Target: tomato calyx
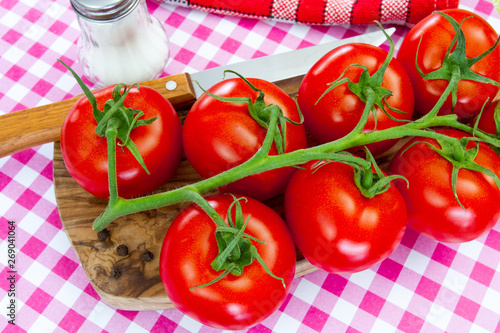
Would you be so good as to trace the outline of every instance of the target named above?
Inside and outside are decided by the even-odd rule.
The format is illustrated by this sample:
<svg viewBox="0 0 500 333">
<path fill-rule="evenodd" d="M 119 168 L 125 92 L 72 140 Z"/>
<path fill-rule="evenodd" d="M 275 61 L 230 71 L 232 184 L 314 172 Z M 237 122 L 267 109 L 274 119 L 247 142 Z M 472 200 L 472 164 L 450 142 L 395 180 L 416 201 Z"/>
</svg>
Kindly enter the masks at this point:
<svg viewBox="0 0 500 333">
<path fill-rule="evenodd" d="M 374 117 L 375 125 L 373 130 L 377 128 L 376 106 L 382 110 L 391 120 L 398 121 L 406 121 L 396 118 L 390 114 L 387 109 L 400 114 L 405 114 L 407 113 L 391 106 L 387 103 L 387 99 L 393 95 L 392 91 L 386 88 L 382 87 L 383 77 L 394 55 L 395 50 L 395 46 L 394 42 L 379 22 L 375 21 L 379 26 L 385 35 L 390 44 L 390 48 L 386 58 L 378 70 L 371 76 L 367 66 L 356 64 L 349 65 L 336 80 L 328 84 L 329 86 L 316 102 L 316 105 L 329 92 L 342 84 L 347 83 L 349 90 L 365 103 L 367 108 L 371 111 Z M 354 82 L 349 78 L 343 75 L 352 67 L 356 67 L 362 69 L 358 82 Z"/>
<path fill-rule="evenodd" d="M 267 266 L 258 252 L 257 248 L 252 244 L 252 240 L 265 245 L 265 242 L 245 233 L 245 229 L 250 218 L 250 215 L 245 221 L 240 201 L 248 199 L 243 197 L 237 198 L 231 194 L 234 200 L 228 208 L 227 216 L 228 224 L 226 224 L 213 208 L 201 197 L 196 201 L 207 213 L 217 225 L 215 235 L 219 251 L 217 257 L 212 261 L 211 266 L 215 271 L 223 271 L 220 275 L 213 280 L 202 285 L 192 287 L 189 289 L 196 289 L 206 287 L 218 282 L 229 274 L 236 276 L 242 276 L 245 267 L 251 264 L 256 260 L 268 274 L 274 278 L 282 281 L 284 289 L 286 287 L 284 279 L 273 274 Z M 233 218 L 233 208 L 234 210 L 234 221 Z"/>
<path fill-rule="evenodd" d="M 483 173 L 491 177 L 500 190 L 500 178 L 491 170 L 478 164 L 474 161 L 479 151 L 479 142 L 484 141 L 474 137 L 465 137 L 458 139 L 447 137 L 446 140 L 437 139 L 440 149 L 428 142 L 420 141 L 415 142 L 404 150 L 401 155 L 416 144 L 423 143 L 427 145 L 440 156 L 452 164 L 451 183 L 454 196 L 459 205 L 464 209 L 466 209 L 460 201 L 457 191 L 457 187 L 458 173 L 460 169 L 465 169 Z M 467 145 L 471 142 L 476 142 L 475 146 L 467 150 Z"/>
<path fill-rule="evenodd" d="M 471 70 L 471 66 L 483 59 L 495 49 L 500 41 L 500 38 L 497 39 L 493 46 L 483 53 L 473 58 L 466 57 L 466 44 L 465 35 L 461 27 L 464 22 L 472 17 L 468 17 L 459 23 L 452 17 L 443 12 L 437 11 L 437 13 L 445 18 L 452 26 L 455 32 L 455 35 L 444 57 L 440 68 L 432 72 L 425 74 L 418 64 L 418 55 L 421 42 L 423 37 L 421 37 L 417 49 L 417 54 L 415 58 L 415 65 L 418 72 L 425 80 L 434 80 L 439 79 L 449 81 L 448 86 L 438 102 L 429 113 L 433 115 L 437 114 L 444 100 L 451 94 L 452 98 L 452 110 L 456 104 L 458 98 L 457 96 L 458 82 L 461 80 L 466 80 L 489 84 L 500 87 L 500 83 L 487 77 L 477 74 Z"/>
<path fill-rule="evenodd" d="M 92 107 L 92 112 L 97 123 L 96 134 L 101 137 L 109 137 L 111 134 L 122 142 L 117 144 L 122 148 L 127 147 L 134 157 L 149 175 L 149 171 L 146 166 L 143 159 L 134 143 L 130 138 L 130 134 L 132 130 L 140 126 L 149 125 L 153 123 L 157 118 L 152 118 L 145 120 L 140 118 L 145 115 L 143 111 L 125 107 L 123 102 L 132 88 L 140 85 L 133 85 L 128 87 L 124 84 L 118 84 L 113 88 L 112 95 L 112 99 L 107 100 L 102 111 L 98 108 L 96 99 L 94 95 L 79 76 L 67 65 L 62 60 L 58 61 L 69 70 L 74 77 L 86 96 Z"/>
<path fill-rule="evenodd" d="M 332 158 L 327 160 L 319 161 L 312 166 L 313 172 L 322 166 L 332 162 L 338 162 L 346 164 L 354 168 L 354 183 L 364 197 L 370 199 L 389 190 L 390 186 L 390 182 L 396 179 L 404 179 L 408 184 L 408 181 L 403 176 L 397 175 L 386 176 L 381 170 L 372 154 L 365 145 L 365 148 L 366 159 L 356 156 L 355 156 L 348 152 L 343 152 L 331 154 Z"/>
<path fill-rule="evenodd" d="M 367 147 L 365 146 L 365 151 L 368 162 L 367 166 L 357 165 L 353 165 L 354 169 L 354 180 L 356 185 L 360 190 L 364 197 L 370 199 L 389 190 L 390 186 L 390 182 L 396 179 L 404 179 L 408 184 L 408 181 L 403 176 L 395 175 L 387 176 L 382 172 L 375 159 Z"/>
<path fill-rule="evenodd" d="M 283 154 L 285 152 L 286 144 L 286 122 L 290 123 L 294 125 L 301 125 L 303 122 L 303 116 L 297 105 L 297 107 L 300 118 L 299 122 L 292 121 L 290 118 L 285 117 L 281 109 L 278 105 L 272 104 L 268 105 L 264 100 L 265 94 L 261 90 L 257 88 L 247 79 L 237 72 L 230 70 L 225 70 L 224 75 L 227 73 L 233 73 L 243 80 L 250 88 L 258 94 L 254 102 L 250 97 L 228 97 L 218 96 L 207 91 L 197 82 L 196 82 L 202 91 L 211 97 L 223 102 L 232 103 L 240 103 L 247 104 L 249 112 L 253 119 L 262 127 L 268 129 L 271 121 L 271 117 L 273 110 L 277 110 L 278 114 L 278 123 L 276 126 L 276 130 L 274 133 L 274 141 L 279 154 Z"/>
</svg>

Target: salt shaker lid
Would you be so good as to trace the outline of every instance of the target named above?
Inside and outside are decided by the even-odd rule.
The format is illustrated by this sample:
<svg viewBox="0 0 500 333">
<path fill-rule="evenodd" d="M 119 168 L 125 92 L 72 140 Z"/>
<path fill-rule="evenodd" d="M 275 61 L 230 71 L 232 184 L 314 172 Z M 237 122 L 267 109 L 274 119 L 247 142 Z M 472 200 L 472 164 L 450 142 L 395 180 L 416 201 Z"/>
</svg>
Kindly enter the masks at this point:
<svg viewBox="0 0 500 333">
<path fill-rule="evenodd" d="M 75 12 L 81 16 L 88 19 L 101 21 L 108 20 L 112 20 L 126 15 L 134 9 L 140 1 L 138 0 L 70 0 L 71 4 Z"/>
</svg>

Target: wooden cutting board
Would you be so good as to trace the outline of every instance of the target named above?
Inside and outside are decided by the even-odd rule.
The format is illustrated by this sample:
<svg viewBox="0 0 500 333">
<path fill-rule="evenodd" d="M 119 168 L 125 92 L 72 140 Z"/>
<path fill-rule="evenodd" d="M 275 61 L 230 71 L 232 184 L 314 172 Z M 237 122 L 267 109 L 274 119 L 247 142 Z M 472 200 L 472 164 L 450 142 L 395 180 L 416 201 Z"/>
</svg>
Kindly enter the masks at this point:
<svg viewBox="0 0 500 333">
<path fill-rule="evenodd" d="M 57 140 L 54 144 L 54 160 L 53 164 L 55 192 L 59 212 L 64 229 L 92 285 L 103 301 L 112 307 L 125 310 L 159 310 L 173 307 L 164 290 L 159 276 L 159 259 L 162 242 L 168 228 L 175 217 L 187 204 L 174 205 L 151 211 L 125 216 L 114 221 L 107 228 L 110 236 L 104 240 L 99 240 L 98 235 L 92 228 L 92 222 L 106 207 L 107 202 L 91 195 L 81 188 L 70 176 L 64 164 L 59 143 Z M 187 83 L 182 83 L 183 93 L 174 95 L 165 89 L 165 84 L 168 79 L 165 78 L 143 83 L 153 87 L 166 96 L 173 103 L 182 120 L 194 99 L 191 86 Z M 164 191 L 180 187 L 197 181 L 201 179 L 188 162 L 184 159 L 174 178 L 159 190 Z M 317 270 L 310 264 L 298 253 L 296 277 Z M 286 80 L 276 83 L 291 95 L 296 93 L 301 80 L 300 78 Z M 265 202 L 282 215 L 282 197 Z M 119 245 L 125 245 L 128 249 L 128 255 L 120 255 L 117 250 Z M 144 260 L 144 253 L 152 253 L 152 260 Z M 187 82 L 184 77 L 177 77 L 183 82 Z"/>
</svg>

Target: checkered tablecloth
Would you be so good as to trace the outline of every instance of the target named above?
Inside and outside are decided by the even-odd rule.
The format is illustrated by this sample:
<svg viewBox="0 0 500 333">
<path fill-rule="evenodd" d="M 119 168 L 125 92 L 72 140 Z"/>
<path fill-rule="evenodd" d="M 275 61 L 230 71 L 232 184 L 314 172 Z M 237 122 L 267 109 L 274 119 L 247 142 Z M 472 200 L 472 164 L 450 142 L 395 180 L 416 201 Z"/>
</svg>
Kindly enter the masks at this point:
<svg viewBox="0 0 500 333">
<path fill-rule="evenodd" d="M 250 331 L 255 332 L 443 332 L 500 332 L 500 223 L 492 231 L 475 241 L 460 245 L 438 243 L 409 230 L 397 250 L 384 262 L 366 271 L 350 275 L 334 275 L 319 271 L 295 279 L 289 297 L 280 309 L 269 318 Z M 16 332 L 214 332 L 176 310 L 152 311 L 123 311 L 114 309 L 102 302 L 90 284 L 62 227 L 55 200 L 52 172 L 52 144 L 46 144 L 0 159 L 0 331 Z M 58 57 L 76 69 L 76 41 L 80 33 L 74 14 L 67 0 L 0 0 L 0 114 L 58 101 L 80 93 L 74 79 L 55 62 Z M 171 58 L 164 75 L 196 71 L 211 67 L 309 46 L 377 29 L 373 26 L 341 26 L 319 27 L 225 16 L 179 7 L 148 2 L 150 12 L 164 24 L 170 38 Z M 7 324 L 9 280 L 8 253 L 8 221 L 16 222 L 16 326 Z M 500 32 L 500 17 L 490 0 L 462 0 L 460 7 L 480 13 Z M 399 46 L 407 28 L 398 25 L 394 39 Z"/>
</svg>

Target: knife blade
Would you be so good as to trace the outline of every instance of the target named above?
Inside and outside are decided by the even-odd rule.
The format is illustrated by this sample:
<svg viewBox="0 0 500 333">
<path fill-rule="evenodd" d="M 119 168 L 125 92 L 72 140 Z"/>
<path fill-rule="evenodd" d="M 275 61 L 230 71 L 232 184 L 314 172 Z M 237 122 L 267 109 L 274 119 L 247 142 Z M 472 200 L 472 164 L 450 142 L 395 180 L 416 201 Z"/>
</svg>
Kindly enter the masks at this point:
<svg viewBox="0 0 500 333">
<path fill-rule="evenodd" d="M 231 69 L 247 77 L 256 77 L 274 82 L 284 90 L 289 93 L 296 90 L 301 78 L 313 64 L 329 51 L 341 45 L 348 43 L 367 43 L 379 46 L 387 39 L 380 29 L 378 31 L 292 51 L 227 65 L 190 74 L 186 73 L 160 78 L 150 81 L 139 83 L 156 90 L 171 102 L 177 110 L 187 110 L 196 99 L 202 93 L 197 84 L 193 84 L 193 80 L 198 81 L 206 89 L 223 79 L 225 70 Z M 59 140 L 62 125 L 67 115 L 81 95 L 66 100 L 6 114 L 0 116 L 0 157 L 7 156 L 26 149 Z M 390 35 L 394 33 L 395 28 L 385 30 Z"/>
<path fill-rule="evenodd" d="M 190 74 L 192 80 L 200 82 L 203 88 L 207 89 L 223 79 L 225 70 L 229 69 L 239 73 L 243 76 L 257 78 L 273 82 L 296 77 L 301 75 L 305 75 L 312 65 L 327 53 L 335 48 L 348 43 L 364 43 L 379 46 L 387 40 L 382 31 L 376 31 L 352 37 L 300 49 L 258 58 L 223 66 L 213 68 Z M 194 84 L 193 86 L 197 99 L 203 92 L 198 85 Z M 393 27 L 385 30 L 389 37 L 397 30 Z"/>
</svg>

